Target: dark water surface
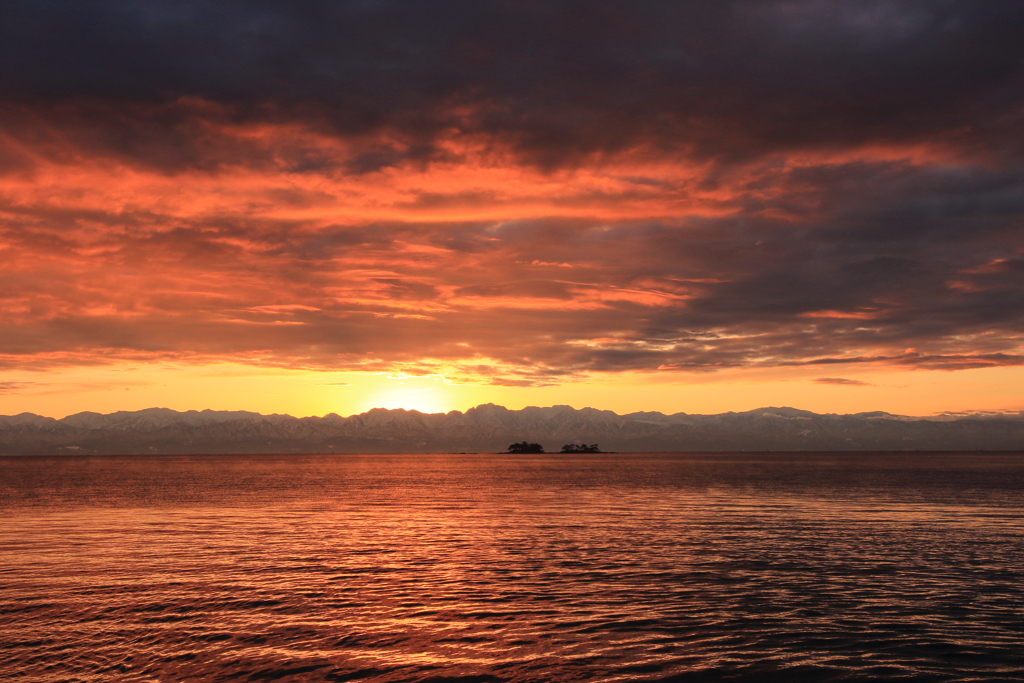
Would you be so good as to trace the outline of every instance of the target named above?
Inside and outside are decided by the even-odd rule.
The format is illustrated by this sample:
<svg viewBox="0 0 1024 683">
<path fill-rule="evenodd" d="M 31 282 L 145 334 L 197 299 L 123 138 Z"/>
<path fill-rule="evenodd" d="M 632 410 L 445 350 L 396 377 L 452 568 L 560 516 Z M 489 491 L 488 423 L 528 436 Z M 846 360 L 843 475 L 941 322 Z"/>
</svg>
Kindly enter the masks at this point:
<svg viewBox="0 0 1024 683">
<path fill-rule="evenodd" d="M 18 681 L 1024 681 L 1024 455 L 975 454 L 628 455 L 551 456 L 437 455 L 0 458 L 0 678 Z"/>
</svg>

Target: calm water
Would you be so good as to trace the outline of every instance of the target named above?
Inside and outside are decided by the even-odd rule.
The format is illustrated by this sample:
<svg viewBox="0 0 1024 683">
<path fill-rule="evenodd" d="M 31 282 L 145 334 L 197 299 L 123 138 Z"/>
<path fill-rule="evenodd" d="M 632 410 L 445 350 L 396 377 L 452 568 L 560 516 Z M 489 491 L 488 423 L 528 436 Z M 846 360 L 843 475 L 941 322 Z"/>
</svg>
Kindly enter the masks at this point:
<svg viewBox="0 0 1024 683">
<path fill-rule="evenodd" d="M 0 459 L 0 678 L 32 681 L 1022 681 L 1024 672 L 1024 455 L 943 454 L 633 455 L 612 456 L 247 456 Z"/>
</svg>

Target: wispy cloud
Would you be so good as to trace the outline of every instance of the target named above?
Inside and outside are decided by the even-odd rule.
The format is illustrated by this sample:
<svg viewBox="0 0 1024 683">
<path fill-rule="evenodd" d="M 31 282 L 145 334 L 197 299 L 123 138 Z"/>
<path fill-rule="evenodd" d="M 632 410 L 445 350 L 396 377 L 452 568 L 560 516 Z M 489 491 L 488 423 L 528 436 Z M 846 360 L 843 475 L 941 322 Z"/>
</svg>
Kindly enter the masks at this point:
<svg viewBox="0 0 1024 683">
<path fill-rule="evenodd" d="M 874 386 L 873 384 L 863 381 L 844 378 L 819 378 L 812 381 L 820 384 L 846 386 Z"/>
<path fill-rule="evenodd" d="M 23 382 L 7 381 L 5 382 L 0 382 L 0 394 L 7 394 L 20 393 L 25 388 L 33 384 L 34 383 Z"/>
</svg>

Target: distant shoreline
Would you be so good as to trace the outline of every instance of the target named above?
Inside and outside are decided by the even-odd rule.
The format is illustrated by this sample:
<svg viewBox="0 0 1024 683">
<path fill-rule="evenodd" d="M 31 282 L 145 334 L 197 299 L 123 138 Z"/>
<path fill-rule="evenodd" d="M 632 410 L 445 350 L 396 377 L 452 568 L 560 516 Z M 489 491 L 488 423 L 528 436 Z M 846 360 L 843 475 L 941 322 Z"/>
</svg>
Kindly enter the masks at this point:
<svg viewBox="0 0 1024 683">
<path fill-rule="evenodd" d="M 566 456 L 596 456 L 618 455 L 630 457 L 635 456 L 671 456 L 720 458 L 769 456 L 787 458 L 795 458 L 815 456 L 848 458 L 867 457 L 898 457 L 991 456 L 1024 457 L 1024 449 L 1014 450 L 976 450 L 874 451 L 631 451 L 627 452 L 522 454 L 499 452 L 275 452 L 249 452 L 189 453 L 185 452 L 149 453 L 40 453 L 0 454 L 0 460 L 37 459 L 83 460 L 93 458 L 135 459 L 140 458 L 299 458 L 344 456 L 364 457 L 471 456 L 526 456 L 562 459 Z"/>
<path fill-rule="evenodd" d="M 513 410 L 487 403 L 462 413 L 428 414 L 413 411 L 376 409 L 354 416 L 295 417 L 244 412 L 153 409 L 109 414 L 82 413 L 59 420 L 26 413 L 0 417 L 0 455 L 148 454 L 483 453 L 518 455 L 507 448 L 510 443 L 561 444 L 601 444 L 603 453 L 804 452 L 1024 452 L 1024 418 L 1018 415 L 915 418 L 874 412 L 849 415 L 818 414 L 791 408 L 764 408 L 746 412 L 709 415 L 638 413 L 624 415 L 588 408 L 578 410 L 567 406 Z"/>
</svg>

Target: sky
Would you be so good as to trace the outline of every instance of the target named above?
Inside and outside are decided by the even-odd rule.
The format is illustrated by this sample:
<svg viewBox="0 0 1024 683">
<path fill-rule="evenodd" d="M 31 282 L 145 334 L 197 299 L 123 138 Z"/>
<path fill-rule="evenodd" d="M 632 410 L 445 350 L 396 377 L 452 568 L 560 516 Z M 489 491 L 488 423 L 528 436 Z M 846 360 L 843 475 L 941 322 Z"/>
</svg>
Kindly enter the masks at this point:
<svg viewBox="0 0 1024 683">
<path fill-rule="evenodd" d="M 775 405 L 838 413 L 880 410 L 903 414 L 1024 410 L 1024 3 L 1015 0 L 511 2 L 6 0 L 0 7 L 0 414 L 132 410 L 149 407 L 239 409 L 300 415 L 352 414 L 376 407 L 445 411 L 486 403 L 714 413 Z"/>
</svg>

